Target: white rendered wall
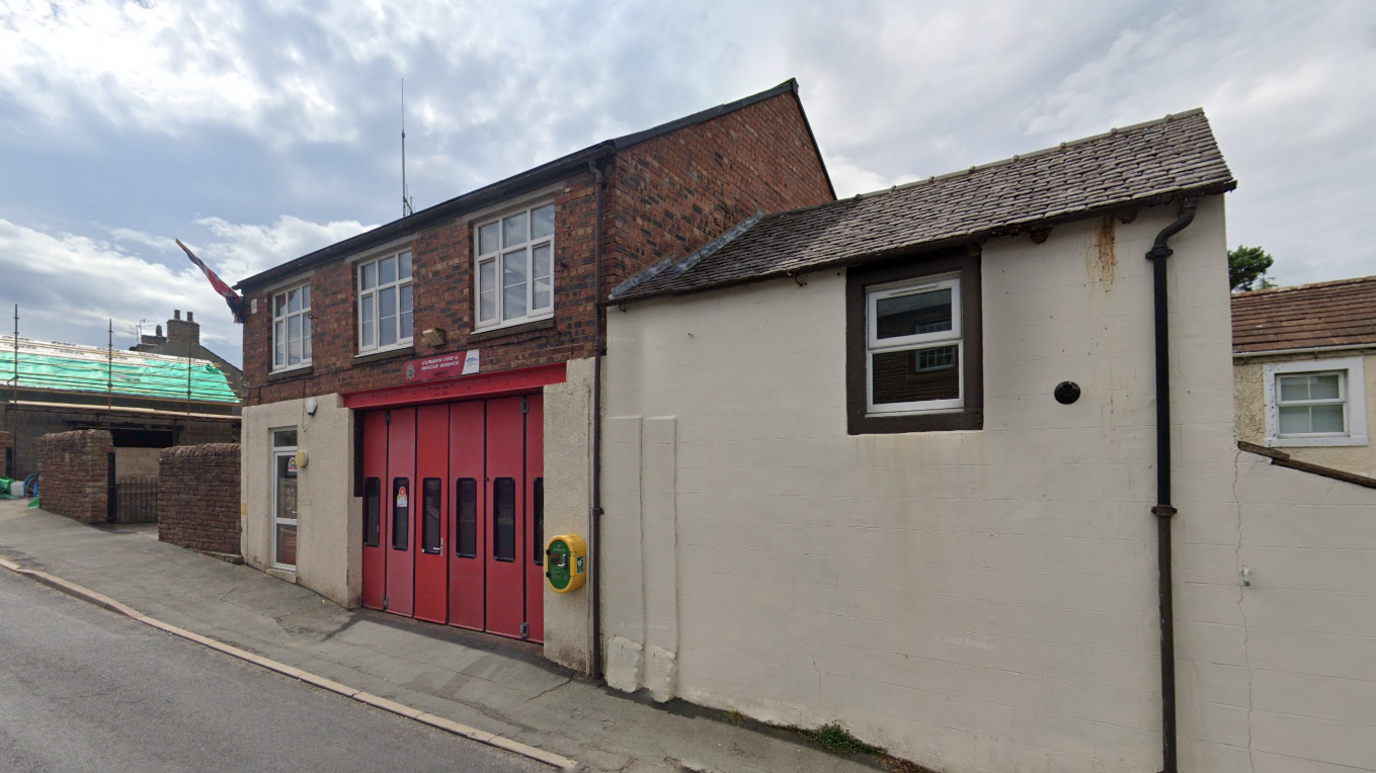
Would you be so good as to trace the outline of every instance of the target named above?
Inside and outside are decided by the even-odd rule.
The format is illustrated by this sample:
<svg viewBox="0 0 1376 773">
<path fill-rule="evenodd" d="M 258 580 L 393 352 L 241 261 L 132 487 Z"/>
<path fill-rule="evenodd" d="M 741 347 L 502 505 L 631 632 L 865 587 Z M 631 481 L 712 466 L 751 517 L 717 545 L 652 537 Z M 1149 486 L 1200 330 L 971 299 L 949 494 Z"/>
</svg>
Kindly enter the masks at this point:
<svg viewBox="0 0 1376 773">
<path fill-rule="evenodd" d="M 609 682 L 804 727 L 839 720 L 859 737 L 943 771 L 1157 771 L 1161 760 L 1156 580 L 1152 289 L 1146 251 L 1177 208 L 1143 211 L 1128 225 L 1097 220 L 1056 228 L 1044 245 L 1023 237 L 991 240 L 982 255 L 986 427 L 983 431 L 850 436 L 846 432 L 844 275 L 836 271 L 706 293 L 609 311 L 604 487 L 604 628 Z M 1239 462 L 1234 442 L 1226 247 L 1222 201 L 1206 199 L 1193 225 L 1172 240 L 1170 275 L 1179 598 L 1184 768 L 1211 771 L 1205 760 L 1234 760 L 1240 737 L 1234 713 L 1222 728 L 1214 706 L 1236 706 L 1237 681 L 1200 681 L 1217 645 L 1233 663 L 1240 652 L 1238 522 L 1233 483 L 1242 472 L 1285 492 L 1293 472 Z M 1051 391 L 1062 380 L 1077 381 L 1084 395 L 1072 406 L 1057 405 Z M 1372 661 L 1356 657 L 1347 678 L 1376 680 Z M 1315 478 L 1292 489 L 1356 488 Z M 1337 506 L 1346 529 L 1372 522 Z M 1361 755 L 1349 735 L 1344 760 Z M 1334 495 L 1370 503 L 1364 491 Z M 1346 719 L 1372 722 L 1357 708 Z M 1302 755 L 1298 742 L 1277 753 Z"/>
<path fill-rule="evenodd" d="M 317 414 L 307 417 L 304 400 L 292 400 L 243 408 L 241 485 L 244 508 L 241 539 L 242 553 L 247 564 L 305 586 L 348 608 L 361 602 L 361 529 L 349 525 L 362 523 L 361 499 L 353 497 L 353 412 L 345 407 L 339 394 L 317 396 Z M 272 429 L 298 429 L 298 449 L 307 451 L 308 464 L 298 472 L 298 550 L 296 571 L 288 574 L 274 569 L 271 543 L 272 503 Z"/>
<path fill-rule="evenodd" d="M 593 362 L 590 358 L 567 361 L 565 382 L 545 386 L 543 390 L 543 432 L 545 488 L 544 533 L 546 540 L 560 534 L 572 533 L 581 536 L 591 546 L 589 527 L 591 464 L 591 431 Z M 591 606 L 589 586 L 567 593 L 556 593 L 545 583 L 543 599 L 544 625 L 544 655 L 548 659 L 575 670 L 587 671 L 591 660 Z"/>
</svg>

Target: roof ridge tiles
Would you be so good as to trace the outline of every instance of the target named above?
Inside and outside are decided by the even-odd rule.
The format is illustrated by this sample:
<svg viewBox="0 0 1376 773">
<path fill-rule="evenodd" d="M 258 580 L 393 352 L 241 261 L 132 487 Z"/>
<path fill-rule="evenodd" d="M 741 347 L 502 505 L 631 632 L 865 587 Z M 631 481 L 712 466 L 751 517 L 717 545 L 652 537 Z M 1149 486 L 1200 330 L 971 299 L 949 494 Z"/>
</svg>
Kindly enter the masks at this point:
<svg viewBox="0 0 1376 773">
<path fill-rule="evenodd" d="M 948 179 L 961 177 L 992 168 L 996 168 L 1073 149 L 1095 141 L 1170 123 L 1183 118 L 1205 115 L 1202 106 L 1181 112 L 1168 114 L 1164 117 L 1112 129 L 1106 132 L 1060 143 L 1056 145 L 973 166 L 962 170 L 931 176 L 927 178 L 894 185 L 889 188 L 855 194 L 852 198 L 860 199 L 896 192 Z"/>
<path fill-rule="evenodd" d="M 1317 282 L 1279 287 L 1258 289 L 1233 293 L 1232 298 L 1234 303 L 1252 298 L 1265 297 L 1283 293 L 1360 284 L 1370 282 L 1376 282 L 1376 275 Z"/>
</svg>

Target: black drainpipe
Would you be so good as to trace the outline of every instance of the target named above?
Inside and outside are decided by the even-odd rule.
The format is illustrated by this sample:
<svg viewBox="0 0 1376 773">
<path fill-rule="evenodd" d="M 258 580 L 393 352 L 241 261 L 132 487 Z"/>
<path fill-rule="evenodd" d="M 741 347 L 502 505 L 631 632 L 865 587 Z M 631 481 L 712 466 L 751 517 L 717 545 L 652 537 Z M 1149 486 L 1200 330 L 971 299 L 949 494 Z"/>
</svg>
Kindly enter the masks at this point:
<svg viewBox="0 0 1376 773">
<path fill-rule="evenodd" d="M 1177 220 L 1160 232 L 1146 258 L 1153 261 L 1154 288 L 1156 429 L 1157 503 L 1152 509 L 1158 523 L 1158 570 L 1160 621 L 1163 773 L 1177 773 L 1175 654 L 1173 622 L 1172 518 L 1178 511 L 1171 504 L 1171 443 L 1167 260 L 1174 252 L 1166 245 L 1170 238 L 1190 225 L 1196 214 L 1199 197 L 1186 198 Z"/>
<path fill-rule="evenodd" d="M 604 233 L 603 222 L 605 179 L 603 171 L 594 161 L 589 164 L 595 175 L 594 276 L 595 342 L 593 385 L 593 445 L 591 453 L 592 468 L 590 538 L 593 553 L 590 592 L 592 596 L 592 630 L 593 638 L 592 677 L 601 678 L 603 671 L 601 638 L 600 579 L 601 517 L 603 513 L 600 495 L 600 451 L 602 428 L 601 403 L 602 359 L 606 352 L 605 309 L 602 304 Z"/>
</svg>

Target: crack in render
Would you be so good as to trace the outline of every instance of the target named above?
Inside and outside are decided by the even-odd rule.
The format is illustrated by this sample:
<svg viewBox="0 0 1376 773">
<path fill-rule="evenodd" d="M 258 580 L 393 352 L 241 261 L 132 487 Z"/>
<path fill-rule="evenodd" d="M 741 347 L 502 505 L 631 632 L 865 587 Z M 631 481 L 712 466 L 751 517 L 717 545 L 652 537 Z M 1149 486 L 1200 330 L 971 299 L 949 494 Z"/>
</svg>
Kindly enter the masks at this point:
<svg viewBox="0 0 1376 773">
<path fill-rule="evenodd" d="M 1243 628 L 1243 650 L 1247 684 L 1247 751 L 1250 768 L 1255 773 L 1255 761 L 1253 745 L 1253 672 L 1251 664 L 1249 647 L 1250 631 L 1244 607 L 1246 589 L 1240 580 L 1238 584 L 1239 594 L 1237 605 Z M 1235 553 L 1235 561 L 1238 573 L 1242 571 L 1241 551 L 1243 546 L 1243 516 L 1239 493 L 1241 459 L 1243 451 L 1238 450 L 1235 455 L 1232 493 L 1237 515 L 1237 543 Z"/>
</svg>

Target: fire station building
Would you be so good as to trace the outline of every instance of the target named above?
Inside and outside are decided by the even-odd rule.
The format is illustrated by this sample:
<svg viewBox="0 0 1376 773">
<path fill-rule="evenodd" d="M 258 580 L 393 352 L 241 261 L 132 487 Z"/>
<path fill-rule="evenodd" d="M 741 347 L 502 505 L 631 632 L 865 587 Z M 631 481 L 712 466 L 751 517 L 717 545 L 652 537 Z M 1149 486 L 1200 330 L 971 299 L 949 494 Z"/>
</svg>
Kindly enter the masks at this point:
<svg viewBox="0 0 1376 773">
<path fill-rule="evenodd" d="M 304 585 L 338 602 L 544 644 L 545 657 L 576 669 L 592 664 L 597 534 L 596 444 L 605 318 L 598 300 L 624 280 L 658 261 L 688 257 L 752 215 L 821 204 L 836 198 L 792 80 L 765 92 L 631 135 L 600 143 L 277 266 L 239 283 L 245 302 L 244 375 L 249 389 L 243 412 L 243 556 L 248 563 L 284 580 Z M 547 559 L 547 544 L 558 534 L 571 550 Z M 546 564 L 564 573 L 560 592 L 546 582 Z M 586 543 L 586 564 L 577 557 L 579 543 Z"/>
</svg>

